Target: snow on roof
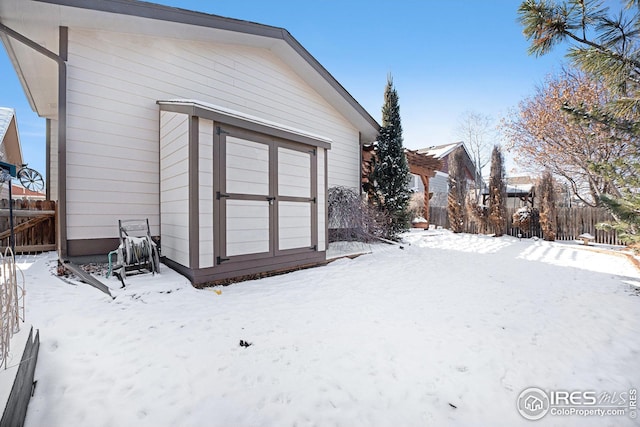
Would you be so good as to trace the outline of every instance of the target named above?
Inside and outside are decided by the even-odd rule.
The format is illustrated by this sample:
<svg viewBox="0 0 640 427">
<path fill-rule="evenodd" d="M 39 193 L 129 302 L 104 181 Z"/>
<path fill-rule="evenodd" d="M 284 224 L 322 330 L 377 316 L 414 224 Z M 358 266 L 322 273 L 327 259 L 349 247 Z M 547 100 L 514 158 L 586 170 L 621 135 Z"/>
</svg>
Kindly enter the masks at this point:
<svg viewBox="0 0 640 427">
<path fill-rule="evenodd" d="M 460 142 L 451 143 L 437 146 L 433 146 L 420 149 L 416 150 L 421 154 L 425 154 L 432 155 L 437 158 L 441 159 L 458 147 L 464 143 L 460 141 Z"/>
<path fill-rule="evenodd" d="M 0 142 L 4 141 L 4 138 L 12 120 L 15 115 L 15 110 L 11 108 L 0 107 Z"/>
<path fill-rule="evenodd" d="M 331 144 L 333 140 L 329 138 L 302 130 L 258 117 L 231 109 L 202 101 L 191 99 L 172 99 L 168 100 L 157 101 L 159 105 L 166 104 L 195 105 L 208 110 L 261 125 L 295 134 L 327 143 Z"/>
<path fill-rule="evenodd" d="M 508 184 L 506 187 L 508 193 L 519 193 L 526 194 L 530 193 L 532 189 L 535 186 L 532 184 L 521 184 L 513 185 Z"/>
</svg>

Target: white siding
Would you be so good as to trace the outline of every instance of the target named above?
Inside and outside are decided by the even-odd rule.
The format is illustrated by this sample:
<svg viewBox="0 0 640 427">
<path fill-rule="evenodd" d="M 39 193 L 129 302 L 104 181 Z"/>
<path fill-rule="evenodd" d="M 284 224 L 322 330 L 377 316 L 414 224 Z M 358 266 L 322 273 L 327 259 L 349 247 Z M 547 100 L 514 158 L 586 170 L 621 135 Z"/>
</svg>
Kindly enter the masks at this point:
<svg viewBox="0 0 640 427">
<path fill-rule="evenodd" d="M 226 137 L 226 192 L 231 193 L 261 195 L 269 195 L 269 146 L 264 144 L 233 137 Z"/>
<path fill-rule="evenodd" d="M 311 204 L 308 202 L 278 202 L 278 208 L 279 238 L 278 246 L 280 250 L 309 247 L 311 246 Z"/>
<path fill-rule="evenodd" d="M 265 201 L 237 200 L 227 200 L 226 203 L 226 255 L 231 256 L 260 253 L 269 252 L 269 202 Z"/>
<path fill-rule="evenodd" d="M 213 205 L 214 201 L 213 194 L 213 122 L 205 119 L 200 119 L 199 122 L 199 228 L 199 268 L 214 267 L 214 252 Z"/>
<path fill-rule="evenodd" d="M 59 195 L 58 190 L 58 120 L 50 120 L 50 162 L 48 166 L 49 174 L 49 181 L 48 183 L 50 191 L 50 200 L 58 200 Z"/>
<path fill-rule="evenodd" d="M 413 174 L 411 174 L 411 178 L 409 183 L 409 187 L 412 191 L 420 193 L 423 193 L 425 189 L 423 184 L 422 179 L 419 175 Z"/>
<path fill-rule="evenodd" d="M 435 207 L 442 207 L 447 206 L 448 188 L 448 174 L 444 173 L 438 171 L 434 177 L 430 178 L 429 183 L 429 192 L 433 194 L 429 204 Z"/>
<path fill-rule="evenodd" d="M 161 235 L 161 246 L 162 254 L 170 259 L 189 268 L 189 181 L 188 172 L 189 166 L 188 157 L 189 127 L 187 115 L 169 112 L 161 112 L 160 123 L 160 197 Z"/>
<path fill-rule="evenodd" d="M 318 251 L 324 251 L 326 248 L 326 228 L 325 213 L 326 205 L 325 194 L 326 190 L 325 179 L 325 149 L 317 149 L 317 164 L 318 176 L 317 185 L 318 189 L 317 194 L 318 222 L 317 220 L 318 228 Z"/>
<path fill-rule="evenodd" d="M 278 195 L 282 196 L 299 197 L 311 197 L 311 173 L 310 166 L 311 162 L 310 153 L 279 147 L 278 150 Z"/>
<path fill-rule="evenodd" d="M 273 53 L 265 49 L 109 32 L 72 28 L 69 32 L 67 166 L 69 179 L 67 189 L 70 196 L 69 208 L 68 237 L 72 239 L 117 237 L 117 218 L 129 217 L 132 209 L 150 220 L 152 234 L 157 234 L 159 222 L 158 166 L 158 107 L 155 102 L 160 99 L 183 98 L 199 99 L 331 138 L 334 142 L 329 155 L 329 184 L 357 188 L 359 184 L 359 134 L 354 127 Z M 95 216 L 90 227 L 78 226 L 79 217 L 73 212 L 84 212 Z M 125 193 L 134 195 L 133 200 L 122 197 L 121 203 L 111 204 Z M 108 209 L 113 211 L 108 214 L 101 214 Z"/>
</svg>

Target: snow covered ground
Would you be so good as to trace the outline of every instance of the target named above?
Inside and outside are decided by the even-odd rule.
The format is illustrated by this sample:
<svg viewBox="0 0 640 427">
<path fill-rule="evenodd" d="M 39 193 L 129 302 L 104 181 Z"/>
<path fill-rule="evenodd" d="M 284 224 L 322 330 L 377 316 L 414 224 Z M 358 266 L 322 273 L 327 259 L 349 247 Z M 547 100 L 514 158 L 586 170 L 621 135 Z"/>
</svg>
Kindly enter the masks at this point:
<svg viewBox="0 0 640 427">
<path fill-rule="evenodd" d="M 70 285 L 51 275 L 56 263 L 54 254 L 19 259 L 27 277 L 27 321 L 40 329 L 42 343 L 36 373 L 37 387 L 28 409 L 26 426 L 333 426 L 604 425 L 629 426 L 638 424 L 628 416 L 596 418 L 548 416 L 534 422 L 523 419 L 515 408 L 519 392 L 532 385 L 547 390 L 588 390 L 621 393 L 640 386 L 640 272 L 625 258 L 566 244 L 449 233 L 437 230 L 408 233 L 405 246 L 372 245 L 372 253 L 352 260 L 344 258 L 322 267 L 215 289 L 195 290 L 183 277 L 164 266 L 161 275 L 130 278 L 127 289 L 114 291 L 115 300 L 86 285 Z M 240 347 L 240 339 L 253 345 Z"/>
</svg>

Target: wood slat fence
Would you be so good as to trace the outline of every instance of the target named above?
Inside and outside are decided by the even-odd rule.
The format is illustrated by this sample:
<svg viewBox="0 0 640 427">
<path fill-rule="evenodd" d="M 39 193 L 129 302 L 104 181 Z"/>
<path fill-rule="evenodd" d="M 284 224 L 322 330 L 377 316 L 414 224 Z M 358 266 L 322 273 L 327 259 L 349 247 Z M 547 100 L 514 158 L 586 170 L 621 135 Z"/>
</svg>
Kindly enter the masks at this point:
<svg viewBox="0 0 640 427">
<path fill-rule="evenodd" d="M 55 201 L 18 199 L 13 201 L 14 232 L 15 238 L 16 253 L 44 252 L 56 249 L 56 219 L 57 207 Z M 0 248 L 3 252 L 10 244 L 10 236 L 9 199 L 2 199 L 0 203 Z"/>
<path fill-rule="evenodd" d="M 560 207 L 557 213 L 557 222 L 558 226 L 556 240 L 575 240 L 580 234 L 589 233 L 595 237 L 595 242 L 598 243 L 617 245 L 622 244 L 614 231 L 598 230 L 596 224 L 609 221 L 613 219 L 609 212 L 602 208 L 582 207 L 584 208 L 574 208 Z M 429 211 L 429 223 L 445 228 L 449 228 L 449 221 L 446 207 L 438 207 L 430 206 Z M 526 232 L 522 232 L 517 228 L 512 226 L 512 217 L 517 208 L 507 208 L 507 226 L 506 233 L 512 236 L 516 236 L 520 233 L 526 238 L 534 236 L 543 237 L 541 230 L 537 227 Z M 474 220 L 469 219 L 465 225 L 465 232 L 470 233 L 475 233 L 479 232 L 479 226 Z"/>
</svg>

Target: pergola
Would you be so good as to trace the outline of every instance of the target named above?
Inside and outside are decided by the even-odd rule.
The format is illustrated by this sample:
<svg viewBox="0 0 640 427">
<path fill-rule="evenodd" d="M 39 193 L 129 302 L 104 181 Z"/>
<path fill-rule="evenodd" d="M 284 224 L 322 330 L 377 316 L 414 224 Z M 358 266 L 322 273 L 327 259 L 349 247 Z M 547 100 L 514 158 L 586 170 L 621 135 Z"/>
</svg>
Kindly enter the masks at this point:
<svg viewBox="0 0 640 427">
<path fill-rule="evenodd" d="M 423 215 L 427 222 L 429 221 L 429 202 L 431 194 L 429 191 L 429 179 L 435 176 L 436 172 L 442 168 L 442 161 L 432 155 L 422 154 L 416 151 L 406 149 L 405 154 L 409 165 L 410 173 L 420 176 L 425 189 L 424 194 L 424 210 Z"/>
</svg>

